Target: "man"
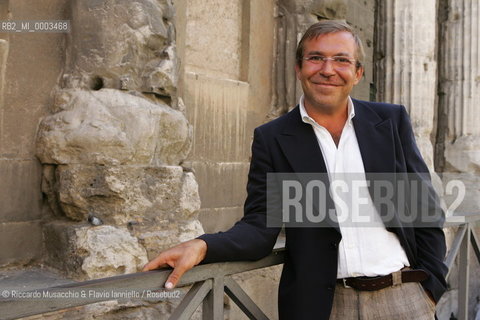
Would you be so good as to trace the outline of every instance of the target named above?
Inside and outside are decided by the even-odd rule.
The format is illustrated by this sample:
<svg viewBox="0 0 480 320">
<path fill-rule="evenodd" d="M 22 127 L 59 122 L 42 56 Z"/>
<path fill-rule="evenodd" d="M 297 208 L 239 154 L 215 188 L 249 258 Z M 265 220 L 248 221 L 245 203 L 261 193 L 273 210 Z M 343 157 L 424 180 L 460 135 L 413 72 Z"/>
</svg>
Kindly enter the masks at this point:
<svg viewBox="0 0 480 320">
<path fill-rule="evenodd" d="M 304 94 L 297 107 L 287 114 L 260 127 L 255 130 L 244 217 L 225 233 L 207 234 L 166 251 L 146 265 L 144 270 L 151 270 L 168 264 L 175 269 L 167 280 L 166 288 L 173 288 L 185 271 L 201 262 L 207 262 L 260 259 L 271 252 L 280 228 L 267 225 L 267 173 L 326 173 L 330 176 L 347 172 L 360 174 L 364 180 L 374 172 L 409 173 L 429 184 L 428 170 L 415 143 L 410 122 L 403 106 L 354 100 L 349 97 L 351 90 L 360 80 L 363 74 L 363 51 L 361 41 L 348 24 L 340 21 L 323 21 L 313 25 L 306 31 L 297 48 L 296 74 L 302 85 Z M 339 223 L 328 227 L 286 227 L 286 252 L 279 292 L 279 319 L 433 319 L 435 304 L 445 290 L 446 266 L 442 263 L 446 250 L 441 218 L 432 226 L 415 227 L 398 219 L 400 212 L 397 202 L 393 226 L 380 223 L 380 227 L 372 228 L 363 227 L 349 228 Z M 387 214 L 373 202 L 377 195 L 373 194 L 365 204 L 365 212 L 373 218 Z M 340 207 L 340 201 L 332 196 L 335 209 Z M 436 211 L 435 196 L 430 196 L 429 200 Z"/>
</svg>

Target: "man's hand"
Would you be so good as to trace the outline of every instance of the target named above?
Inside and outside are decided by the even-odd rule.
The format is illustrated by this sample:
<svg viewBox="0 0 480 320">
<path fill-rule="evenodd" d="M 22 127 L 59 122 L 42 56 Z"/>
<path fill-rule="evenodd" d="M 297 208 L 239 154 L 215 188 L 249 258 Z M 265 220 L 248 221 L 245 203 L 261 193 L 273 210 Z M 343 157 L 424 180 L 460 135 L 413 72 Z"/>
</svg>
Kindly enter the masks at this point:
<svg viewBox="0 0 480 320">
<path fill-rule="evenodd" d="M 207 249 L 205 241 L 198 239 L 194 239 L 182 243 L 163 252 L 144 266 L 143 271 L 148 271 L 164 267 L 168 265 L 174 269 L 168 278 L 165 284 L 165 289 L 171 289 L 175 287 L 183 274 L 201 262 L 205 257 Z"/>
</svg>

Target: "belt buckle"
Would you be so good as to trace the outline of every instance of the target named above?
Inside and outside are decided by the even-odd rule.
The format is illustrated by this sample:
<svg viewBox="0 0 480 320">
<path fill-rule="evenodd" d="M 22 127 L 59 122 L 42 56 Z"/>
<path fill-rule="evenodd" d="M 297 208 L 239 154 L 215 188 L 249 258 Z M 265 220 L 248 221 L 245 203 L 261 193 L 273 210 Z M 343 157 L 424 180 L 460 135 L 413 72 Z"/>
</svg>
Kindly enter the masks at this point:
<svg viewBox="0 0 480 320">
<path fill-rule="evenodd" d="M 344 287 L 345 288 L 349 289 L 353 289 L 351 286 L 347 285 L 346 280 L 346 278 L 342 278 L 343 283 Z"/>
<path fill-rule="evenodd" d="M 391 274 L 392 280 L 392 287 L 402 284 L 402 271 L 400 270 L 396 272 L 394 272 Z"/>
</svg>

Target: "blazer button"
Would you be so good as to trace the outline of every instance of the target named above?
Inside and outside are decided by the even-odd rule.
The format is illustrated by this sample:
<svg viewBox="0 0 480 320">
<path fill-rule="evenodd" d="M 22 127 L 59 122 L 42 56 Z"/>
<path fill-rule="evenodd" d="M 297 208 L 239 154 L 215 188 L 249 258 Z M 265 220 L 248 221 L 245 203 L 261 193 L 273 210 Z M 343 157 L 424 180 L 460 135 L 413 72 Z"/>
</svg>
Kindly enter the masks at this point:
<svg viewBox="0 0 480 320">
<path fill-rule="evenodd" d="M 338 244 L 334 242 L 333 243 L 332 241 L 331 246 L 333 249 L 337 249 L 338 248 Z"/>
<path fill-rule="evenodd" d="M 333 291 L 334 289 L 334 287 L 332 286 L 328 286 L 327 289 L 329 291 Z"/>
</svg>

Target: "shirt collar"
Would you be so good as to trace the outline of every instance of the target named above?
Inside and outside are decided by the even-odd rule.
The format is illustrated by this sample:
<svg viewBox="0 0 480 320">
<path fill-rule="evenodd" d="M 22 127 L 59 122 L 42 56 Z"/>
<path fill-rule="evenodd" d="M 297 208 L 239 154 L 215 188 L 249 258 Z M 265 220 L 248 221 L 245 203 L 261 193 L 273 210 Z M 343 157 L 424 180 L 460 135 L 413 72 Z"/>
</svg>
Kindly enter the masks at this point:
<svg viewBox="0 0 480 320">
<path fill-rule="evenodd" d="M 303 122 L 312 124 L 317 122 L 314 119 L 310 117 L 306 111 L 304 104 L 304 96 L 303 94 L 300 98 L 299 104 L 300 114 Z M 352 120 L 355 115 L 355 110 L 353 102 L 350 96 L 348 96 L 347 104 L 348 110 L 348 115 L 347 124 L 350 125 L 352 124 Z"/>
</svg>

